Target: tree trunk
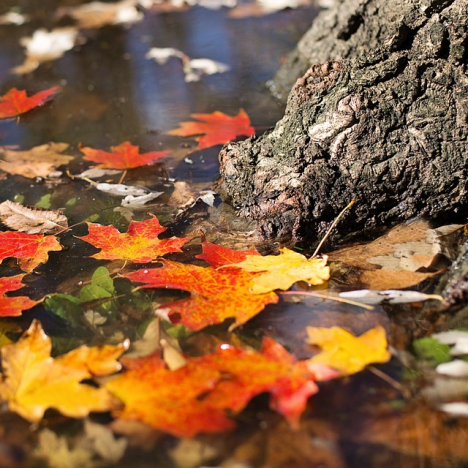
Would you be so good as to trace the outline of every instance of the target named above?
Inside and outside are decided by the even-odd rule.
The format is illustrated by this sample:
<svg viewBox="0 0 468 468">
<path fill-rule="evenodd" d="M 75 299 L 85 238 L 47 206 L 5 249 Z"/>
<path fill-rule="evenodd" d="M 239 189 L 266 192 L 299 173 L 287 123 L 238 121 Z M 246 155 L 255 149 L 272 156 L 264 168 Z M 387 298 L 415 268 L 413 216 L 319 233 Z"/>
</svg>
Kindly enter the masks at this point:
<svg viewBox="0 0 468 468">
<path fill-rule="evenodd" d="M 296 81 L 289 95 L 285 114 L 272 131 L 245 141 L 227 144 L 220 153 L 221 170 L 220 191 L 223 197 L 236 208 L 238 215 L 257 222 L 258 228 L 264 236 L 285 240 L 292 237 L 314 239 L 353 198 L 357 202 L 338 229 L 341 234 L 372 231 L 421 215 L 441 220 L 449 215 L 452 222 L 465 216 L 468 199 L 467 170 L 468 140 L 468 0 L 338 0 L 333 8 L 318 15 L 313 25 L 277 75 L 274 87 L 279 94 L 308 67 L 306 73 Z"/>
</svg>

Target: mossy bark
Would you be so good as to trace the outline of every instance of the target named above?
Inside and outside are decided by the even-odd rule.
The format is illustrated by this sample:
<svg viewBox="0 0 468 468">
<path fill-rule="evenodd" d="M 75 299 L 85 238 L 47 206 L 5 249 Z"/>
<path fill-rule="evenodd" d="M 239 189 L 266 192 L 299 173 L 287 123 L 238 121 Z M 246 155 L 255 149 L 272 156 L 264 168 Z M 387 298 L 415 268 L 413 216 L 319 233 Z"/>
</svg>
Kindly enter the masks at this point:
<svg viewBox="0 0 468 468">
<path fill-rule="evenodd" d="M 464 0 L 338 0 L 332 9 L 321 13 L 276 77 L 275 90 L 287 89 L 294 76 L 295 82 L 289 95 L 285 115 L 272 130 L 242 142 L 228 143 L 220 153 L 221 170 L 220 191 L 223 197 L 236 208 L 238 215 L 255 221 L 262 235 L 283 240 L 293 237 L 313 239 L 353 198 L 357 202 L 340 227 L 341 234 L 372 231 L 383 226 L 389 226 L 420 215 L 426 215 L 433 219 L 448 217 L 453 221 L 466 213 L 468 202 L 467 164 L 468 152 L 468 2 Z M 306 69 L 305 74 L 296 80 L 297 75 Z"/>
</svg>

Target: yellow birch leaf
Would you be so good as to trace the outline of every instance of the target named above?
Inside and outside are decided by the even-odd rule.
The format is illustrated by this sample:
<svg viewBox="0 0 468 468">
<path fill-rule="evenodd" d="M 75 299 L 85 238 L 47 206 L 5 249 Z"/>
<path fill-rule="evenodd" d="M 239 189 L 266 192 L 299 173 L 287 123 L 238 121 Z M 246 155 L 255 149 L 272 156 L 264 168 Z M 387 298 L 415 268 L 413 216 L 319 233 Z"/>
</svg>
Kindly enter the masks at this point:
<svg viewBox="0 0 468 468">
<path fill-rule="evenodd" d="M 31 422 L 39 422 L 48 408 L 54 408 L 66 416 L 78 418 L 86 416 L 92 411 L 107 411 L 115 406 L 115 400 L 106 389 L 94 387 L 80 382 L 95 375 L 92 368 L 97 368 L 100 376 L 106 368 L 110 373 L 118 371 L 121 365 L 115 361 L 127 348 L 127 343 L 113 347 L 90 348 L 82 347 L 56 359 L 51 357 L 51 340 L 44 332 L 39 321 L 34 320 L 30 327 L 16 343 L 4 346 L 1 350 L 3 372 L 0 383 L 0 398 L 6 401 L 10 410 L 15 412 Z M 100 358 L 105 361 L 98 365 L 95 360 Z"/>
<path fill-rule="evenodd" d="M 324 328 L 316 327 L 307 327 L 308 343 L 322 348 L 321 352 L 310 359 L 309 362 L 316 363 L 320 363 L 334 368 L 346 375 L 356 373 L 364 369 L 368 364 L 375 363 L 383 363 L 388 361 L 392 357 L 387 348 L 386 332 L 382 326 L 377 326 L 357 337 L 339 327 Z"/>
<path fill-rule="evenodd" d="M 269 256 L 248 255 L 244 261 L 228 266 L 241 268 L 249 272 L 263 272 L 252 280 L 252 293 L 259 294 L 270 292 L 276 289 L 288 290 L 296 281 L 304 281 L 312 285 L 319 285 L 329 279 L 329 268 L 326 264 L 326 258 L 319 258 L 315 257 L 308 259 L 303 255 L 283 247 L 278 256 L 269 255 Z"/>
</svg>

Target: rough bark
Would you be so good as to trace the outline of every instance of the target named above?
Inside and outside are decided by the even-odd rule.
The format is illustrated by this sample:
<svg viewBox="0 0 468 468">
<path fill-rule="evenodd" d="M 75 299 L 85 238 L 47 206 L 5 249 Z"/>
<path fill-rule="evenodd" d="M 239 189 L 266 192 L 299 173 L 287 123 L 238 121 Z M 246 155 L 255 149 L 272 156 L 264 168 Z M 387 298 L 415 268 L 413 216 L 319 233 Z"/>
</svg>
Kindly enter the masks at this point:
<svg viewBox="0 0 468 468">
<path fill-rule="evenodd" d="M 340 227 L 340 233 L 370 231 L 421 215 L 437 219 L 450 214 L 452 221 L 463 213 L 468 204 L 467 165 L 468 141 L 468 2 L 464 0 L 341 0 L 330 10 L 320 14 L 287 63 L 291 74 L 298 73 L 307 63 L 312 65 L 296 82 L 289 96 L 285 115 L 272 130 L 261 136 L 225 146 L 220 155 L 221 169 L 220 192 L 237 210 L 238 215 L 256 221 L 262 235 L 284 240 L 296 236 L 300 238 L 314 238 L 354 198 L 357 203 Z M 276 79 L 286 87 L 285 67 Z"/>
</svg>

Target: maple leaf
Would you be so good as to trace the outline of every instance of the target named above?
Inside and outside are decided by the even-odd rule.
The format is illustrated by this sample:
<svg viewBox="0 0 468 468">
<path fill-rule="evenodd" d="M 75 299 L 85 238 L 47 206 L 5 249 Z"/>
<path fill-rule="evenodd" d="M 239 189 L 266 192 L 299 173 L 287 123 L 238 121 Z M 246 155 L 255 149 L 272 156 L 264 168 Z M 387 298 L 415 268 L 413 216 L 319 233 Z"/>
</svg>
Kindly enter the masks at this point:
<svg viewBox="0 0 468 468">
<path fill-rule="evenodd" d="M 220 144 L 223 144 L 234 139 L 239 135 L 252 136 L 255 132 L 254 128 L 250 125 L 250 119 L 244 110 L 240 109 L 239 113 L 233 117 L 227 115 L 219 111 L 216 111 L 210 114 L 204 114 L 200 113 L 190 115 L 195 119 L 199 120 L 199 122 L 182 122 L 179 128 L 169 131 L 168 134 L 186 137 L 198 135 L 205 135 L 195 138 L 198 144 L 195 150 L 199 150 Z"/>
<path fill-rule="evenodd" d="M 321 363 L 339 370 L 343 374 L 352 374 L 363 370 L 368 364 L 375 363 L 383 363 L 388 361 L 392 357 L 387 348 L 386 334 L 384 328 L 380 326 L 376 326 L 358 337 L 339 327 L 323 328 L 307 327 L 308 341 L 309 344 L 320 346 L 322 351 L 310 359 L 310 363 Z"/>
<path fill-rule="evenodd" d="M 228 318 L 235 318 L 235 322 L 231 327 L 231 329 L 244 323 L 257 314 L 268 304 L 278 302 L 278 297 L 275 293 L 261 294 L 251 294 L 250 289 L 255 275 L 241 270 L 217 270 L 211 267 L 202 267 L 163 260 L 163 267 L 152 269 L 141 269 L 123 276 L 135 282 L 142 283 L 144 288 L 171 288 L 189 291 L 193 294 L 188 298 L 163 305 L 159 312 L 160 316 L 166 312 L 172 323 L 180 323 L 192 330 L 199 330 L 207 326 L 222 322 Z"/>
<path fill-rule="evenodd" d="M 202 245 L 203 249 L 203 253 L 196 256 L 196 258 L 204 259 L 206 261 L 214 268 L 218 268 L 224 266 L 238 263 L 244 261 L 249 256 L 258 256 L 260 255 L 254 246 L 248 250 L 242 251 L 232 250 L 232 249 L 208 242 L 203 242 Z"/>
<path fill-rule="evenodd" d="M 7 231 L 5 232 L 0 232 L 0 262 L 6 258 L 11 257 L 18 259 L 20 268 L 26 272 L 31 272 L 42 263 L 48 262 L 48 252 L 53 251 L 61 251 L 62 247 L 55 236 L 51 235 L 34 234 L 30 234 L 19 232 Z"/>
<path fill-rule="evenodd" d="M 99 163 L 96 167 L 111 169 L 130 169 L 150 164 L 170 153 L 168 150 L 162 151 L 156 151 L 140 154 L 139 151 L 139 147 L 133 145 L 128 141 L 126 141 L 117 146 L 111 148 L 112 152 L 108 152 L 88 147 L 80 147 L 80 151 L 85 154 L 84 159 Z"/>
<path fill-rule="evenodd" d="M 0 97 L 0 119 L 8 118 L 17 116 L 45 103 L 47 99 L 58 91 L 59 87 L 54 87 L 41 91 L 29 97 L 28 98 L 25 90 L 18 90 L 15 88 L 10 89 L 5 95 Z"/>
<path fill-rule="evenodd" d="M 25 285 L 21 281 L 26 274 L 21 274 L 13 276 L 0 278 L 0 317 L 15 316 L 19 316 L 23 310 L 29 309 L 35 306 L 39 301 L 32 300 L 28 297 L 22 296 L 17 296 L 9 297 L 5 295 L 8 292 L 19 290 Z"/>
<path fill-rule="evenodd" d="M 102 250 L 91 257 L 98 259 L 111 260 L 119 259 L 131 261 L 135 263 L 143 263 L 150 262 L 161 256 L 171 252 L 180 252 L 182 246 L 190 239 L 186 238 L 171 238 L 162 240 L 158 238 L 159 234 L 167 230 L 159 222 L 155 215 L 151 218 L 143 221 L 132 221 L 129 225 L 127 233 L 121 233 L 113 226 L 105 226 L 95 223 L 88 223 L 89 234 L 78 238 Z"/>
<path fill-rule="evenodd" d="M 326 258 L 318 258 L 314 257 L 309 259 L 302 255 L 286 248 L 282 248 L 278 256 L 269 255 L 267 256 L 249 256 L 243 261 L 235 264 L 235 266 L 250 272 L 263 272 L 253 280 L 252 293 L 265 293 L 277 289 L 288 290 L 296 281 L 305 281 L 310 284 L 315 285 L 319 285 L 329 279 L 329 267 L 326 266 Z"/>
<path fill-rule="evenodd" d="M 266 392 L 271 394 L 270 407 L 285 416 L 293 427 L 297 427 L 308 398 L 318 391 L 315 381 L 316 377 L 309 369 L 306 361 L 298 361 L 281 346 L 272 339 L 264 338 L 261 351 L 245 350 L 222 344 L 215 353 L 200 358 L 188 358 L 185 366 L 173 371 L 166 369 L 163 361 L 157 354 L 137 359 L 124 359 L 123 363 L 127 370 L 106 384 L 106 388 L 124 402 L 125 406 L 123 410 L 118 410 L 117 415 L 123 419 L 139 420 L 154 427 L 182 437 L 191 437 L 200 432 L 217 432 L 232 428 L 235 423 L 226 417 L 228 411 L 239 413 L 255 395 Z"/>
<path fill-rule="evenodd" d="M 78 418 L 86 416 L 92 411 L 109 411 L 114 405 L 115 401 L 105 388 L 96 388 L 79 382 L 94 376 L 117 372 L 121 365 L 115 360 L 128 348 L 128 342 L 120 345 L 91 348 L 82 347 L 56 359 L 51 357 L 51 340 L 44 332 L 39 321 L 34 320 L 29 328 L 17 343 L 4 346 L 1 350 L 3 375 L 0 384 L 0 397 L 7 402 L 9 408 L 31 422 L 39 422 L 48 408 L 55 408 L 66 416 Z"/>
</svg>

